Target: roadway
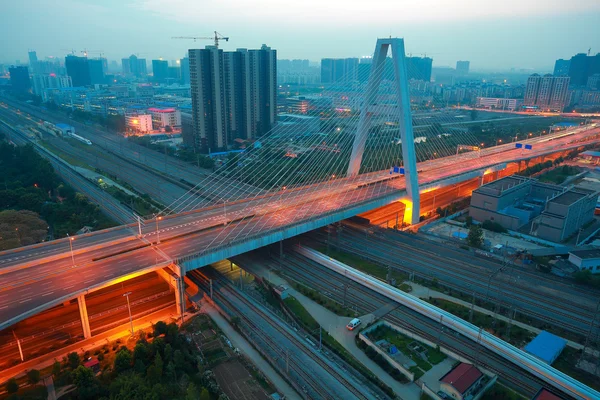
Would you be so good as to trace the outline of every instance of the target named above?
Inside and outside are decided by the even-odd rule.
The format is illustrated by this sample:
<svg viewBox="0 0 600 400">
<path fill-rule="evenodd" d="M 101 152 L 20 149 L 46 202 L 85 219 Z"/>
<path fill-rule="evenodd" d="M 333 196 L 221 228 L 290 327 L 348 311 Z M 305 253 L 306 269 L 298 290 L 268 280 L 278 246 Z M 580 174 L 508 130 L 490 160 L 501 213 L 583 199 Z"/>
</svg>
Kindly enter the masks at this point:
<svg viewBox="0 0 600 400">
<path fill-rule="evenodd" d="M 83 338 L 83 334 L 77 300 L 66 302 L 20 322 L 11 327 L 0 332 L 0 368 L 4 369 L 16 363 L 20 358 L 15 336 L 19 339 L 26 360 L 40 356 L 52 350 L 77 341 Z M 91 331 L 94 336 L 106 331 L 114 327 L 128 322 L 128 309 L 123 294 L 131 291 L 130 300 L 132 315 L 136 318 L 152 312 L 175 304 L 175 298 L 172 290 L 165 280 L 153 272 L 103 289 L 86 296 L 86 302 Z"/>
<path fill-rule="evenodd" d="M 367 235 L 361 230 L 345 224 L 331 239 L 331 244 L 346 252 L 357 253 L 362 257 L 381 265 L 390 266 L 394 269 L 429 280 L 436 279 L 443 285 L 500 305 L 504 308 L 514 307 L 518 312 L 578 334 L 582 339 L 588 333 L 599 298 L 598 292 L 583 291 L 578 287 L 564 281 L 522 268 L 508 267 L 489 280 L 490 285 L 488 290 L 488 277 L 501 268 L 502 264 L 479 257 L 473 257 L 472 253 L 444 244 L 428 240 L 412 234 L 392 231 L 379 231 L 374 235 Z M 324 244 L 328 236 L 320 233 L 314 233 L 309 236 Z"/>
<path fill-rule="evenodd" d="M 8 127 L 2 123 L 2 119 L 0 119 L 0 131 L 7 133 L 14 144 L 19 145 L 25 145 L 29 143 L 33 143 L 37 151 L 50 162 L 57 174 L 66 182 L 87 196 L 93 202 L 97 204 L 104 213 L 112 218 L 120 224 L 126 224 L 133 221 L 133 214 L 130 209 L 124 206 L 118 201 L 110 195 L 83 177 L 71 168 L 68 164 L 58 157 L 44 148 L 38 145 L 23 132 L 18 129 Z"/>
<path fill-rule="evenodd" d="M 390 176 L 388 170 L 352 178 L 343 178 L 318 184 L 311 187 L 280 191 L 251 199 L 226 204 L 226 216 L 221 205 L 165 217 L 160 221 L 157 235 L 154 221 L 147 221 L 139 238 L 135 236 L 135 225 L 124 226 L 77 237 L 73 243 L 75 251 L 75 266 L 71 259 L 66 240 L 35 245 L 0 253 L 0 328 L 4 328 L 36 311 L 52 306 L 64 298 L 104 284 L 120 277 L 161 264 L 165 265 L 174 260 L 209 253 L 220 246 L 229 246 L 253 236 L 263 237 L 266 232 L 288 229 L 290 225 L 302 223 L 328 213 L 334 213 L 363 204 L 370 204 L 377 199 L 400 198 L 404 190 L 404 177 Z M 463 174 L 475 169 L 578 147 L 587 143 L 596 143 L 600 128 L 588 130 L 579 130 L 567 136 L 563 134 L 532 139 L 535 148 L 525 155 L 513 145 L 504 145 L 484 150 L 477 154 L 461 155 L 420 163 L 419 183 L 433 185 L 442 179 Z M 53 296 L 43 296 L 48 290 L 48 285 L 54 285 Z M 265 215 L 274 217 L 260 219 Z M 155 243 L 160 235 L 160 244 Z"/>
<path fill-rule="evenodd" d="M 45 120 L 54 123 L 67 123 L 75 127 L 77 134 L 91 141 L 95 145 L 115 156 L 121 158 L 125 163 L 136 166 L 147 172 L 149 176 L 160 177 L 187 190 L 199 182 L 206 182 L 202 187 L 196 188 L 199 196 L 219 200 L 223 195 L 213 190 L 213 186 L 222 184 L 221 180 L 217 178 L 208 170 L 199 168 L 189 163 L 174 157 L 156 151 L 137 144 L 122 136 L 99 127 L 78 122 L 60 114 L 55 113 L 24 103 L 19 102 L 5 96 L 0 98 L 6 107 L 15 115 L 37 125 Z M 235 182 L 235 190 L 230 192 L 229 196 L 235 197 L 239 194 L 250 196 L 261 193 L 261 189 L 239 182 Z M 229 186 L 233 188 L 234 182 L 230 182 Z M 209 180 L 204 181 L 208 176 Z"/>
</svg>

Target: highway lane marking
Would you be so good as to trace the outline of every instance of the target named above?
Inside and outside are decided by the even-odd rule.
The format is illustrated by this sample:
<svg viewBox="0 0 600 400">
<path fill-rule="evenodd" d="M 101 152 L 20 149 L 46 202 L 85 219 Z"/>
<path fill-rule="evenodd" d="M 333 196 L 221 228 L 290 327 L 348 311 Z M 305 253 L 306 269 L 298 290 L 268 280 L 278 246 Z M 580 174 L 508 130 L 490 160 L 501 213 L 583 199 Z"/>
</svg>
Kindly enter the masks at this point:
<svg viewBox="0 0 600 400">
<path fill-rule="evenodd" d="M 32 298 L 28 298 L 26 299 L 19 302 L 20 303 L 24 303 L 32 300 Z"/>
<path fill-rule="evenodd" d="M 43 294 L 42 297 L 47 296 L 48 296 L 54 293 L 55 292 L 48 292 L 50 293 Z"/>
<path fill-rule="evenodd" d="M 69 289 L 75 286 L 73 285 L 71 286 L 65 287 L 63 288 L 64 290 Z"/>
</svg>

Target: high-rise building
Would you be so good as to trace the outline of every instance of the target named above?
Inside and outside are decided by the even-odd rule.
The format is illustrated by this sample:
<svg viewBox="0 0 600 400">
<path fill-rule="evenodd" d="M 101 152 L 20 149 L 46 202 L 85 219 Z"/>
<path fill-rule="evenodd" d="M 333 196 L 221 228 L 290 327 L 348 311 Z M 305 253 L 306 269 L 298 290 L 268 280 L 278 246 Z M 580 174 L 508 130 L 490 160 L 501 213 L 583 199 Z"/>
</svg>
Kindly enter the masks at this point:
<svg viewBox="0 0 600 400">
<path fill-rule="evenodd" d="M 28 52 L 29 62 L 29 66 L 32 73 L 36 73 L 37 71 L 37 66 L 38 60 L 37 56 L 36 51 L 30 51 Z"/>
<path fill-rule="evenodd" d="M 456 66 L 456 71 L 458 75 L 466 75 L 469 73 L 470 65 L 470 61 L 457 61 Z"/>
<path fill-rule="evenodd" d="M 543 77 L 537 74 L 533 74 L 528 79 L 524 99 L 524 106 L 535 106 L 543 110 L 562 111 L 567 103 L 568 97 L 568 89 L 570 78 L 563 76 L 556 77 L 550 74 L 544 75 Z"/>
<path fill-rule="evenodd" d="M 87 86 L 91 84 L 91 80 L 89 66 L 87 57 L 80 57 L 72 55 L 68 55 L 65 59 L 65 64 L 67 72 L 67 75 L 71 77 L 72 83 L 74 87 Z"/>
<path fill-rule="evenodd" d="M 89 74 L 90 78 L 90 82 L 92 85 L 97 84 L 102 84 L 106 83 L 105 80 L 105 64 L 104 66 L 105 59 L 98 58 L 96 59 L 88 59 Z"/>
<path fill-rule="evenodd" d="M 351 82 L 358 79 L 358 72 L 359 58 L 334 59 L 330 58 L 321 59 L 321 83 L 334 83 Z"/>
<path fill-rule="evenodd" d="M 561 59 L 557 59 L 555 62 L 554 70 L 553 75 L 556 76 L 567 76 L 569 73 L 570 64 L 570 60 Z"/>
<path fill-rule="evenodd" d="M 568 75 L 571 79 L 570 83 L 574 86 L 585 86 L 589 77 L 600 72 L 600 52 L 594 56 L 589 56 L 583 53 L 579 53 L 571 58 L 570 61 Z"/>
<path fill-rule="evenodd" d="M 29 71 L 27 66 L 9 66 L 10 82 L 13 90 L 19 92 L 27 92 L 31 88 L 31 84 L 29 75 Z"/>
<path fill-rule="evenodd" d="M 166 83 L 168 76 L 168 61 L 164 60 L 152 60 L 153 81 L 157 83 Z"/>
<path fill-rule="evenodd" d="M 169 66 L 167 70 L 167 74 L 168 74 L 166 82 L 171 84 L 172 83 L 179 83 L 181 80 L 181 68 L 178 66 Z"/>
<path fill-rule="evenodd" d="M 189 57 L 185 57 L 181 59 L 180 60 L 181 76 L 181 80 L 184 85 L 186 85 L 190 84 L 190 76 L 189 61 Z"/>
<path fill-rule="evenodd" d="M 147 70 L 146 59 L 139 58 L 132 54 L 129 58 L 122 58 L 122 70 L 124 75 L 132 75 L 136 77 L 143 77 L 147 75 Z"/>
<path fill-rule="evenodd" d="M 408 79 L 422 80 L 427 82 L 431 81 L 432 69 L 432 58 L 426 57 L 406 57 L 406 63 Z M 391 61 L 389 64 L 391 65 Z"/>
<path fill-rule="evenodd" d="M 203 49 L 189 49 L 189 60 L 190 80 L 192 99 L 192 110 L 194 129 L 194 146 L 202 152 L 213 151 L 230 147 L 235 138 L 251 139 L 259 137 L 269 131 L 276 123 L 277 100 L 276 95 L 277 60 L 275 50 L 264 45 L 259 49 L 239 49 L 234 52 L 224 52 L 210 45 Z"/>
<path fill-rule="evenodd" d="M 36 74 L 32 76 L 33 91 L 36 95 L 41 96 L 43 101 L 48 101 L 47 89 L 59 89 L 68 87 L 72 87 L 72 82 L 71 77 L 67 76 L 60 76 L 56 74 L 52 73 L 53 74 Z"/>
</svg>

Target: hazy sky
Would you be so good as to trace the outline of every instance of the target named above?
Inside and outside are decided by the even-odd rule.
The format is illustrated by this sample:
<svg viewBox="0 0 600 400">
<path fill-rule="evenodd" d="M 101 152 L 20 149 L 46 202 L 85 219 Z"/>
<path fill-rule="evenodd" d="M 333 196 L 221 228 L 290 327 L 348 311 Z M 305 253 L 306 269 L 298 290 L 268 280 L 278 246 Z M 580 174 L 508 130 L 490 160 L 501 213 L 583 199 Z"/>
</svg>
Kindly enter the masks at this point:
<svg viewBox="0 0 600 400">
<path fill-rule="evenodd" d="M 600 51 L 600 0 L 277 0 L 27 0 L 5 1 L 0 7 L 0 61 L 13 62 L 17 59 L 26 62 L 28 49 L 36 50 L 40 59 L 52 55 L 62 57 L 71 50 L 103 51 L 108 60 L 123 58 L 135 52 L 148 59 L 162 57 L 169 60 L 182 57 L 188 48 L 202 48 L 211 41 L 171 40 L 172 36 L 210 36 L 215 29 L 231 39 L 221 47 L 230 51 L 239 47 L 256 48 L 265 43 L 278 50 L 278 58 L 307 58 L 315 61 L 323 57 L 348 57 L 372 54 L 375 38 L 385 36 L 404 37 L 407 53 L 432 55 L 434 66 L 454 65 L 457 59 L 471 60 L 472 69 L 505 69 L 513 67 L 546 70 L 552 68 L 555 58 L 568 58 L 591 47 L 594 54 Z"/>
</svg>

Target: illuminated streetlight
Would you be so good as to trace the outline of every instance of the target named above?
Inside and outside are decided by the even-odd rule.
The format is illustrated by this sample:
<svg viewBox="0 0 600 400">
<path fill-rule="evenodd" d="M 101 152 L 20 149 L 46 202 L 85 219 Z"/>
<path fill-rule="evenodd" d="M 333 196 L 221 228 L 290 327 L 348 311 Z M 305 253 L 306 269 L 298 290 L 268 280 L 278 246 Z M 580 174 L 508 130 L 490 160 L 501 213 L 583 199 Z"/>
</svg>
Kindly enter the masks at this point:
<svg viewBox="0 0 600 400">
<path fill-rule="evenodd" d="M 72 260 L 72 265 L 75 266 L 74 254 L 73 249 L 72 242 L 75 238 L 74 237 L 70 237 L 70 236 L 67 232 L 67 235 L 70 247 L 70 251 Z"/>
<path fill-rule="evenodd" d="M 156 231 L 157 239 L 156 244 L 160 244 L 159 227 L 158 221 L 162 219 L 162 217 L 161 216 L 157 216 L 157 214 L 154 214 L 156 225 Z"/>
<path fill-rule="evenodd" d="M 127 301 L 128 310 L 129 314 L 130 326 L 131 336 L 135 335 L 134 334 L 132 319 L 131 309 L 130 307 L 129 296 L 132 292 L 131 291 L 124 294 L 123 293 L 123 297 L 126 297 Z"/>
</svg>

